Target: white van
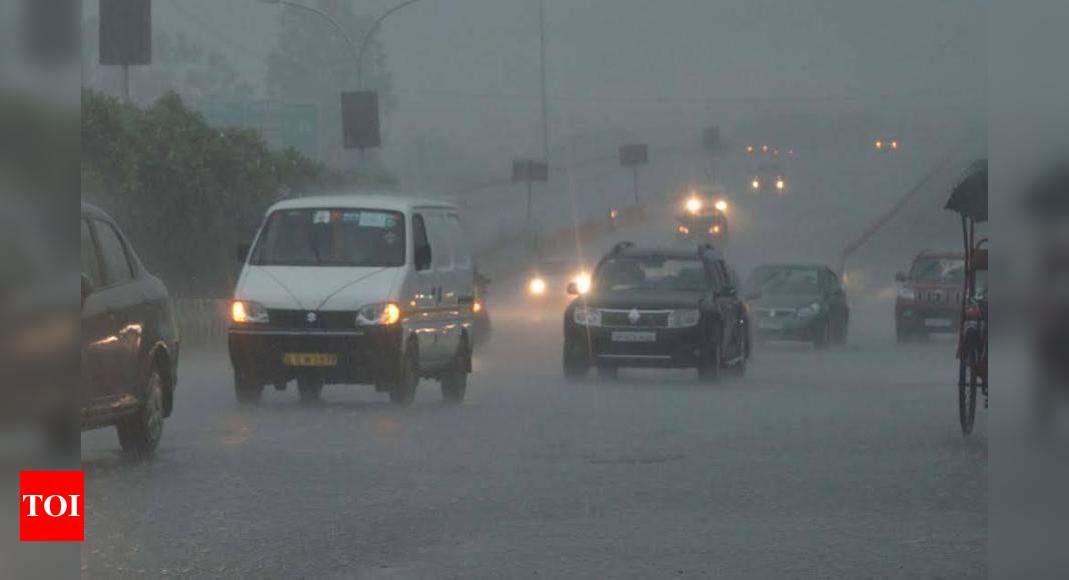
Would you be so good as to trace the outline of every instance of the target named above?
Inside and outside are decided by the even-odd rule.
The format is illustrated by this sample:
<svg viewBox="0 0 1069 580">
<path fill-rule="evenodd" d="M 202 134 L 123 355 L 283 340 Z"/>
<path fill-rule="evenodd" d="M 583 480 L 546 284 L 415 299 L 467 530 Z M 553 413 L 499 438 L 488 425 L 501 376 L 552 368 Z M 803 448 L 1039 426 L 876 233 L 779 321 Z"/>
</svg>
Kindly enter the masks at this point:
<svg viewBox="0 0 1069 580">
<path fill-rule="evenodd" d="M 340 195 L 291 199 L 271 206 L 252 245 L 238 247 L 243 267 L 230 307 L 229 352 L 235 375 L 235 393 L 240 403 L 256 403 L 267 383 L 281 390 L 295 379 L 302 401 L 317 401 L 324 384 L 373 384 L 399 405 L 411 404 L 420 377 L 438 379 L 446 402 L 462 402 L 471 368 L 474 293 L 472 257 L 465 241 L 457 207 L 444 202 L 383 195 Z"/>
</svg>

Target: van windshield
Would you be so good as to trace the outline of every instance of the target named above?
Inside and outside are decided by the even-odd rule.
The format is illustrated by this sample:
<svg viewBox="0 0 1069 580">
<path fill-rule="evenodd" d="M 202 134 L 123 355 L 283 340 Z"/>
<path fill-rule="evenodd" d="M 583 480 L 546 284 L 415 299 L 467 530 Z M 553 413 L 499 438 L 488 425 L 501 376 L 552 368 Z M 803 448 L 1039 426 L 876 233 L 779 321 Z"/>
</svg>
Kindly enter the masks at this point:
<svg viewBox="0 0 1069 580">
<path fill-rule="evenodd" d="M 316 266 L 381 267 L 402 266 L 405 261 L 404 218 L 400 212 L 363 209 L 317 209 L 280 210 L 273 212 L 269 217 L 252 255 L 251 263 L 257 265 Z"/>
</svg>

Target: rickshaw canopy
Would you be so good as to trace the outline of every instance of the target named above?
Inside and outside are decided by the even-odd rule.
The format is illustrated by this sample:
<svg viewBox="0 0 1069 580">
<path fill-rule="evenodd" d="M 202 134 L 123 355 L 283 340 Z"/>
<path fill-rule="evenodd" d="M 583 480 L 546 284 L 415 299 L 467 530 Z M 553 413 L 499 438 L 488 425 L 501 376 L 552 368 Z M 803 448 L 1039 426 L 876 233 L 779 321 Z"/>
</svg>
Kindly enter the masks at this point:
<svg viewBox="0 0 1069 580">
<path fill-rule="evenodd" d="M 954 187 L 944 208 L 954 211 L 975 222 L 985 222 L 988 218 L 988 163 L 987 159 L 981 159 L 971 165 L 965 177 Z"/>
</svg>

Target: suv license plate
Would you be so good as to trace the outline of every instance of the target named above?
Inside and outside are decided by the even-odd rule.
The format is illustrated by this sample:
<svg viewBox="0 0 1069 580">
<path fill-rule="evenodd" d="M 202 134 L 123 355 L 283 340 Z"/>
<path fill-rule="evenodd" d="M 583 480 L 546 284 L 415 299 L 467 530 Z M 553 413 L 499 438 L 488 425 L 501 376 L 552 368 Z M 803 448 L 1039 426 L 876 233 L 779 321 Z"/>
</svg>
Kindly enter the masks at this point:
<svg viewBox="0 0 1069 580">
<path fill-rule="evenodd" d="M 929 318 L 925 319 L 924 323 L 926 327 L 947 328 L 951 326 L 951 320 L 943 318 Z"/>
<path fill-rule="evenodd" d="M 656 332 L 650 332 L 618 331 L 614 331 L 611 335 L 612 342 L 656 342 Z"/>
<path fill-rule="evenodd" d="M 303 353 L 285 353 L 283 356 L 283 364 L 289 366 L 320 367 L 328 367 L 337 365 L 337 354 Z"/>
</svg>

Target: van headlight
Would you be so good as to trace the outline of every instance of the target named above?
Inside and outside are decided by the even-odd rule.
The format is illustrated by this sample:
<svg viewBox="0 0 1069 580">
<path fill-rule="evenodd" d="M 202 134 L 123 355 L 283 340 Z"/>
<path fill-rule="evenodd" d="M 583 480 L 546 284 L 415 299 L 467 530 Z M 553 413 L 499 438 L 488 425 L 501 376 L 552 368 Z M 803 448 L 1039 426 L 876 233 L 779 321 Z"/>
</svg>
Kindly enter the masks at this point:
<svg viewBox="0 0 1069 580">
<path fill-rule="evenodd" d="M 697 309 L 680 309 L 671 311 L 668 318 L 668 327 L 675 328 L 689 327 L 698 324 L 701 315 Z"/>
<path fill-rule="evenodd" d="M 395 324 L 400 321 L 401 313 L 399 305 L 390 302 L 372 304 L 361 307 L 357 312 L 355 321 L 357 326 L 365 326 L 378 325 L 387 326 Z"/>
<path fill-rule="evenodd" d="M 601 314 L 600 310 L 584 305 L 578 305 L 573 312 L 573 320 L 577 325 L 597 327 L 601 325 Z"/>
<path fill-rule="evenodd" d="M 798 310 L 798 316 L 801 318 L 807 318 L 815 316 L 821 312 L 821 306 L 819 302 L 815 302 Z"/>
<path fill-rule="evenodd" d="M 911 288 L 903 287 L 897 288 L 897 296 L 899 299 L 911 301 L 915 299 L 915 291 Z"/>
<path fill-rule="evenodd" d="M 242 324 L 249 323 L 264 324 L 269 322 L 269 316 L 266 308 L 259 303 L 251 301 L 241 300 L 234 300 L 231 305 L 231 318 L 232 322 Z"/>
</svg>

